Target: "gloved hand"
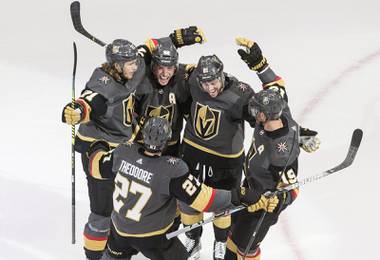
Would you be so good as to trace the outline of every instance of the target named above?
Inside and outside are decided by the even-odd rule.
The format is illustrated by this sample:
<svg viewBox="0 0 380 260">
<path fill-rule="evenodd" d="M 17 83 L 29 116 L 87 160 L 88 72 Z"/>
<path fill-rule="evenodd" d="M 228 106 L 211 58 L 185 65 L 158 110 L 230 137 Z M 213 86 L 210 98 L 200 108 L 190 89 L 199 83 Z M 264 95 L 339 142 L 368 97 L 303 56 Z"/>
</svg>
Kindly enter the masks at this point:
<svg viewBox="0 0 380 260">
<path fill-rule="evenodd" d="M 265 57 L 263 57 L 262 52 L 260 48 L 257 43 L 253 41 L 246 38 L 241 37 L 237 37 L 236 39 L 236 43 L 240 46 L 245 47 L 245 51 L 244 49 L 239 49 L 238 52 L 241 58 L 248 66 L 251 70 L 259 72 L 261 71 L 268 66 L 268 65 L 267 61 Z"/>
<path fill-rule="evenodd" d="M 83 119 L 84 109 L 80 104 L 76 103 L 74 103 L 74 108 L 72 108 L 72 104 L 70 103 L 69 102 L 64 108 L 62 112 L 62 122 L 66 123 L 70 125 L 74 125 L 80 123 L 82 119 Z"/>
<path fill-rule="evenodd" d="M 279 199 L 277 196 L 267 197 L 263 195 L 261 195 L 260 200 L 256 203 L 252 205 L 251 205 L 247 208 L 249 212 L 254 212 L 259 210 L 262 209 L 270 213 L 274 211 L 279 203 Z"/>
<path fill-rule="evenodd" d="M 246 205 L 249 212 L 254 212 L 258 210 L 263 209 L 267 211 L 268 212 L 273 212 L 277 206 L 279 202 L 279 200 L 277 196 L 267 197 L 254 190 L 245 188 L 246 187 L 240 187 L 240 189 L 235 189 L 231 190 L 232 199 L 231 200 L 233 205 L 242 205 L 240 204 Z"/>
<path fill-rule="evenodd" d="M 319 149 L 321 141 L 320 140 L 317 136 L 318 132 L 316 131 L 311 130 L 307 128 L 304 128 L 300 127 L 300 145 L 302 149 L 309 153 L 314 152 Z"/>
<path fill-rule="evenodd" d="M 206 39 L 202 30 L 196 26 L 191 26 L 187 28 L 181 28 L 174 30 L 174 32 L 169 35 L 173 43 L 177 48 L 198 43 L 203 44 L 206 40 Z"/>
</svg>

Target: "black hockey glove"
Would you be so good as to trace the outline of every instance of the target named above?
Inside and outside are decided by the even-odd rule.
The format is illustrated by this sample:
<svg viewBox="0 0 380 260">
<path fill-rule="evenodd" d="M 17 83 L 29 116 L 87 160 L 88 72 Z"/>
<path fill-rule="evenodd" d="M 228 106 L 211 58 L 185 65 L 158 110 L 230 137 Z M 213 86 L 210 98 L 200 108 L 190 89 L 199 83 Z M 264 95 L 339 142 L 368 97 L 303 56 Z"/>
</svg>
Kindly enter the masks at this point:
<svg viewBox="0 0 380 260">
<path fill-rule="evenodd" d="M 318 132 L 313 130 L 307 129 L 309 128 L 304 128 L 300 127 L 300 145 L 302 149 L 309 153 L 314 152 L 319 149 L 321 141 L 320 140 L 317 136 Z"/>
<path fill-rule="evenodd" d="M 91 144 L 87 152 L 86 153 L 87 157 L 90 158 L 92 154 L 99 150 L 107 152 L 111 150 L 111 148 L 107 141 L 102 140 L 98 140 L 100 141 L 96 141 Z"/>
<path fill-rule="evenodd" d="M 72 108 L 72 104 L 70 103 L 67 104 L 63 109 L 62 114 L 62 118 L 61 118 L 63 123 L 68 123 L 66 124 L 74 125 L 79 123 L 83 120 L 84 110 L 83 106 L 75 102 L 74 104 L 74 108 Z"/>
<path fill-rule="evenodd" d="M 241 58 L 248 66 L 251 70 L 259 72 L 266 68 L 268 65 L 267 61 L 265 57 L 263 57 L 262 52 L 260 48 L 257 43 L 253 41 L 246 38 L 241 37 L 237 37 L 236 39 L 236 43 L 240 46 L 245 47 L 245 51 L 244 49 L 239 49 L 238 52 Z"/>
<path fill-rule="evenodd" d="M 254 212 L 259 210 L 262 209 L 268 212 L 273 212 L 277 206 L 279 202 L 279 200 L 277 196 L 267 197 L 251 189 L 248 189 L 242 186 L 239 190 L 235 189 L 231 190 L 231 200 L 232 204 L 237 205 L 243 205 L 247 206 L 247 210 L 250 212 Z"/>
<path fill-rule="evenodd" d="M 170 38 L 174 45 L 178 48 L 189 45 L 194 45 L 192 44 L 198 43 L 203 44 L 206 40 L 203 31 L 199 28 L 195 26 L 191 26 L 187 28 L 182 28 L 174 30 L 174 32 L 169 35 Z"/>
</svg>

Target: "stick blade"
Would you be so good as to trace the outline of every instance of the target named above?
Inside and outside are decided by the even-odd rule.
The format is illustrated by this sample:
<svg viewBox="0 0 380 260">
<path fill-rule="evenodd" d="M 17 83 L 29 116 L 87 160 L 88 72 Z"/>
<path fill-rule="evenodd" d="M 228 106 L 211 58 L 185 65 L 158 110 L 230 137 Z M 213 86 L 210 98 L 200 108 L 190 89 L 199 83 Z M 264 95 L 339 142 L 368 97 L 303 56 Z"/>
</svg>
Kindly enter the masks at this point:
<svg viewBox="0 0 380 260">
<path fill-rule="evenodd" d="M 71 17 L 73 24 L 74 28 L 78 31 L 82 31 L 83 29 L 82 22 L 81 24 L 80 11 L 80 3 L 79 1 L 75 1 L 70 4 L 70 11 Z"/>
<path fill-rule="evenodd" d="M 359 148 L 357 147 L 359 147 L 363 136 L 363 132 L 362 129 L 358 129 L 360 128 L 356 129 L 355 129 L 352 135 L 351 146 Z"/>
<path fill-rule="evenodd" d="M 75 1 L 70 4 L 70 12 L 73 25 L 76 31 L 78 32 L 89 39 L 103 47 L 106 46 L 106 43 L 98 39 L 92 35 L 84 28 L 81 20 L 80 7 L 80 3 L 79 1 Z"/>
</svg>

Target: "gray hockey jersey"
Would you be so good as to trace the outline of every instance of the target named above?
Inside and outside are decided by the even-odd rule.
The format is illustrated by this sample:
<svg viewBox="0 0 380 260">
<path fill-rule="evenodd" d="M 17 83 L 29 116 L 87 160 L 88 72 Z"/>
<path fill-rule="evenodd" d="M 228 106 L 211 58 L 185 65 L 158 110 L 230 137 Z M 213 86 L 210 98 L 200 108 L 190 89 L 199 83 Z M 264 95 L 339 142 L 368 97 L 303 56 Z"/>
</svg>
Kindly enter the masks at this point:
<svg viewBox="0 0 380 260">
<path fill-rule="evenodd" d="M 243 141 L 244 143 L 244 120 L 254 124 L 255 119 L 248 114 L 248 100 L 254 93 L 250 86 L 237 80 L 237 79 L 225 73 L 225 88 L 217 97 L 211 98 L 208 93 L 202 91 L 197 78 L 197 69 L 191 75 L 189 79 L 189 84 L 191 95 L 193 100 L 191 106 L 190 117 L 186 125 L 184 136 L 184 142 L 189 145 L 208 154 L 224 158 L 239 158 L 244 152 Z"/>
<path fill-rule="evenodd" d="M 139 57 L 140 60 L 138 69 L 132 79 L 123 84 L 117 81 L 112 77 L 100 68 L 96 68 L 86 86 L 86 90 L 95 92 L 100 94 L 106 98 L 107 111 L 104 115 L 89 122 L 80 125 L 77 135 L 81 140 L 90 142 L 103 139 L 111 143 L 117 144 L 129 139 L 132 133 L 132 126 L 136 121 L 134 113 L 135 93 L 137 87 L 145 77 L 145 65 L 141 57 Z"/>
<path fill-rule="evenodd" d="M 115 190 L 113 196 L 113 202 L 114 210 L 111 216 L 112 221 L 118 233 L 123 236 L 138 237 L 145 237 L 163 234 L 171 227 L 176 215 L 177 203 L 177 198 L 199 211 L 217 211 L 231 206 L 231 193 L 227 191 L 214 189 L 201 183 L 188 171 L 188 167 L 182 159 L 169 156 L 146 156 L 141 146 L 137 144 L 122 144 L 110 152 L 98 150 L 90 154 L 89 172 L 92 177 L 99 179 L 115 178 Z"/>
<path fill-rule="evenodd" d="M 284 111 L 281 117 L 284 127 L 272 132 L 266 132 L 261 124 L 257 124 L 255 128 L 250 149 L 246 157 L 246 164 L 245 162 L 247 178 L 254 187 L 253 188 L 264 190 L 274 190 L 280 182 L 283 185 L 296 183 L 297 179 L 298 161 L 297 159 L 300 152 L 299 143 L 299 125 L 293 120 L 287 107 Z"/>
<path fill-rule="evenodd" d="M 172 145 L 179 142 L 183 124 L 184 113 L 189 109 L 185 108 L 188 104 L 187 102 L 190 97 L 190 92 L 185 83 L 185 64 L 180 64 L 175 74 L 167 86 L 159 86 L 149 69 L 147 69 L 148 74 L 146 78 L 139 87 L 139 88 L 136 92 L 136 111 L 139 116 L 143 116 L 145 120 L 151 117 L 157 116 L 165 118 L 169 121 L 172 127 L 172 137 L 168 145 Z"/>
</svg>

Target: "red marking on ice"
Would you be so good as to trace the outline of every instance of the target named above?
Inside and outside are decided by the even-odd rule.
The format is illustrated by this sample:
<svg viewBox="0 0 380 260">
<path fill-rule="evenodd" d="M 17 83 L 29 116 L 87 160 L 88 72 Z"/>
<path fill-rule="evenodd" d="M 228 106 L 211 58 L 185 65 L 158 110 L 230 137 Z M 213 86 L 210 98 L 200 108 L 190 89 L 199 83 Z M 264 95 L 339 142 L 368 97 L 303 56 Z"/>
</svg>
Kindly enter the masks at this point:
<svg viewBox="0 0 380 260">
<path fill-rule="evenodd" d="M 309 114 L 313 112 L 315 108 L 319 105 L 322 100 L 331 93 L 331 91 L 335 90 L 338 85 L 349 75 L 354 72 L 360 69 L 367 64 L 380 56 L 380 50 L 377 51 L 366 56 L 348 67 L 339 74 L 334 78 L 328 82 L 323 86 L 320 89 L 301 111 L 299 115 L 298 120 L 301 124 Z"/>
</svg>

